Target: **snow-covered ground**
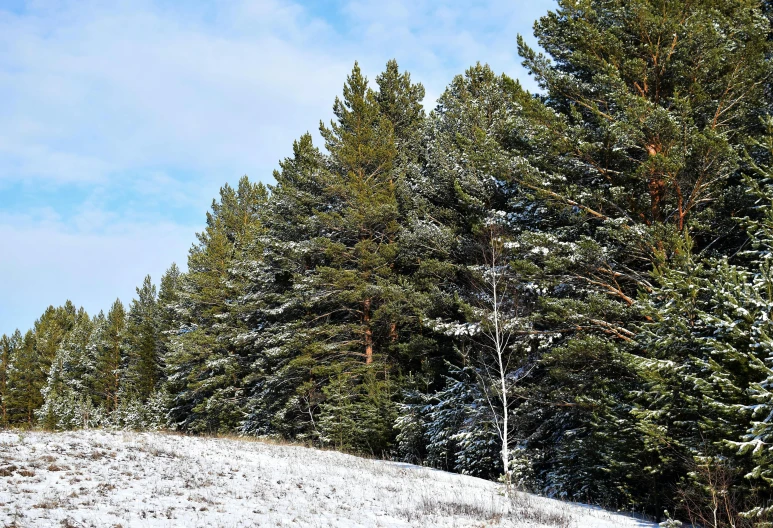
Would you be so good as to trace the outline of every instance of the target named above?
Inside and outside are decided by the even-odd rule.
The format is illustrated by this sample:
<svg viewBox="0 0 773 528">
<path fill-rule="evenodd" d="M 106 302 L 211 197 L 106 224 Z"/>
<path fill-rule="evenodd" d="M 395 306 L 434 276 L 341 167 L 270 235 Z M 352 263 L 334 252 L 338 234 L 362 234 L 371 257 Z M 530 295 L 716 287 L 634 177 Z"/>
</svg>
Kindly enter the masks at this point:
<svg viewBox="0 0 773 528">
<path fill-rule="evenodd" d="M 500 485 L 483 480 L 404 464 L 364 459 L 329 451 L 240 440 L 187 437 L 169 434 L 92 431 L 56 433 L 0 431 L 0 526 L 7 527 L 234 527 L 292 526 L 297 527 L 511 527 L 642 528 L 654 525 L 598 509 L 522 494 L 512 501 L 504 497 Z"/>
</svg>

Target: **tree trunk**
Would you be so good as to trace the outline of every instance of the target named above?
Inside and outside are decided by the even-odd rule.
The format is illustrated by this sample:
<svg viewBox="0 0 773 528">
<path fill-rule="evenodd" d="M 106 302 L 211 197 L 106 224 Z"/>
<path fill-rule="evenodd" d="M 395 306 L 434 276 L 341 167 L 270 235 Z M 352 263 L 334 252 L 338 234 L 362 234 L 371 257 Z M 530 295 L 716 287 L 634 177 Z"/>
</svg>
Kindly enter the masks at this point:
<svg viewBox="0 0 773 528">
<path fill-rule="evenodd" d="M 648 191 L 650 198 L 651 217 L 653 223 L 657 222 L 659 223 L 663 221 L 663 202 L 665 201 L 666 185 L 662 174 L 656 174 L 653 170 L 648 181 Z M 646 147 L 649 157 L 659 154 L 661 149 L 659 145 L 655 144 L 650 144 Z"/>
<path fill-rule="evenodd" d="M 398 337 L 397 329 L 397 325 L 395 322 L 391 322 L 390 325 L 390 332 L 389 330 L 390 341 L 393 343 L 397 341 Z"/>
<path fill-rule="evenodd" d="M 506 489 L 509 495 L 511 481 L 509 467 L 508 409 L 509 410 L 505 364 L 505 347 L 506 340 L 500 324 L 500 300 L 502 293 L 498 291 L 498 281 L 496 268 L 497 256 L 494 240 L 492 238 L 491 279 L 491 291 L 493 299 L 494 343 L 500 385 L 502 405 L 502 417 L 501 436 L 502 444 L 501 451 Z"/>
<path fill-rule="evenodd" d="M 365 327 L 365 352 L 366 364 L 371 364 L 373 360 L 373 338 L 372 329 L 370 325 L 371 317 L 371 299 L 369 298 L 363 302 L 363 320 Z"/>
<path fill-rule="evenodd" d="M 648 183 L 648 188 L 651 204 L 651 215 L 653 223 L 662 223 L 663 219 L 663 215 L 662 213 L 665 196 L 666 186 L 662 178 L 657 175 L 652 175 Z"/>
</svg>

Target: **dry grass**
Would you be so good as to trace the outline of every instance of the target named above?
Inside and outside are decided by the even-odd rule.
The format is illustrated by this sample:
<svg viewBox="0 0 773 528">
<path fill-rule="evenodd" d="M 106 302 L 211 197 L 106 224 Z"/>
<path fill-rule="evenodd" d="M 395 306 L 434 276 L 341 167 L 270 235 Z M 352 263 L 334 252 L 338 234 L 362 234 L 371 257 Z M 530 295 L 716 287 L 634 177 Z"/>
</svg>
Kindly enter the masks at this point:
<svg viewBox="0 0 773 528">
<path fill-rule="evenodd" d="M 305 444 L 228 435 L 193 437 L 172 433 L 134 433 L 95 431 L 65 433 L 31 433 L 20 443 L 0 432 L 4 461 L 1 465 L 10 475 L 0 482 L 0 516 L 0 527 L 13 522 L 22 527 L 88 526 L 96 518 L 99 526 L 211 526 L 216 527 L 287 526 L 318 527 L 346 525 L 384 527 L 397 526 L 446 527 L 557 528 L 582 527 L 583 508 L 521 494 L 510 500 L 496 483 L 405 464 L 351 456 L 328 450 L 307 449 Z M 617 528 L 634 525 L 606 520 L 588 525 L 600 528 Z M 20 476 L 18 466 L 33 472 L 34 478 Z M 33 462 L 38 466 L 36 472 L 30 469 Z"/>
<path fill-rule="evenodd" d="M 515 492 L 511 498 L 511 515 L 520 522 L 553 527 L 558 528 L 569 528 L 574 525 L 574 520 L 566 509 L 560 510 L 548 510 L 537 506 L 531 496 L 523 493 Z"/>
<path fill-rule="evenodd" d="M 428 523 L 439 517 L 461 517 L 482 520 L 492 525 L 498 525 L 505 521 L 509 521 L 525 526 L 531 526 L 547 528 L 569 528 L 575 525 L 575 521 L 568 511 L 547 509 L 534 502 L 530 496 L 522 493 L 515 493 L 511 496 L 509 504 L 493 500 L 488 502 L 473 501 L 465 498 L 462 492 L 455 496 L 440 498 L 432 496 L 424 495 L 414 507 L 401 510 L 400 514 L 407 521 L 418 526 Z"/>
</svg>

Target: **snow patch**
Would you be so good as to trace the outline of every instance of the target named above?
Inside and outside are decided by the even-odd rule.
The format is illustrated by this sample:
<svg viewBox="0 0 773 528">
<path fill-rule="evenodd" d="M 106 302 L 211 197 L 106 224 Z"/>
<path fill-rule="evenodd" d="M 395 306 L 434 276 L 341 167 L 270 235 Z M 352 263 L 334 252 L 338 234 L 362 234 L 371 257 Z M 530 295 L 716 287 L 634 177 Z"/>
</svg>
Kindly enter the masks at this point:
<svg viewBox="0 0 773 528">
<path fill-rule="evenodd" d="M 407 464 L 364 459 L 335 452 L 242 440 L 193 437 L 161 433 L 135 433 L 92 430 L 58 433 L 0 431 L 0 525 L 20 527 L 200 527 L 235 527 L 283 526 L 306 527 L 473 527 L 643 528 L 655 525 L 595 508 L 519 493 L 514 501 L 505 497 L 498 483 Z"/>
</svg>

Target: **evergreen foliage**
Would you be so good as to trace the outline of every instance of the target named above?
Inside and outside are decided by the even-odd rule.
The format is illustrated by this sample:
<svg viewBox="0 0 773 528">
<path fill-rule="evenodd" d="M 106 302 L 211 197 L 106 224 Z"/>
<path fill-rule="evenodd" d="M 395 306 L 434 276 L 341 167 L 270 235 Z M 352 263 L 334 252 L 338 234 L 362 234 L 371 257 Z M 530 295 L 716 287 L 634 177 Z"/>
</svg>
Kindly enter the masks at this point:
<svg viewBox="0 0 773 528">
<path fill-rule="evenodd" d="M 0 425 L 5 426 L 9 424 L 9 407 L 11 396 L 11 386 L 9 382 L 9 378 L 11 370 L 11 366 L 17 349 L 20 345 L 22 340 L 20 330 L 16 330 L 11 336 L 3 335 L 0 339 Z"/>
<path fill-rule="evenodd" d="M 220 190 L 220 201 L 213 201 L 211 213 L 207 213 L 207 228 L 197 236 L 199 242 L 190 249 L 187 274 L 183 275 L 173 269 L 167 272 L 163 286 L 168 341 L 164 362 L 167 379 L 165 387 L 172 401 L 168 419 L 177 429 L 193 432 L 223 432 L 235 430 L 242 418 L 240 407 L 243 402 L 242 381 L 246 364 L 243 354 L 233 346 L 229 338 L 240 324 L 232 305 L 242 286 L 231 270 L 237 263 L 250 257 L 260 249 L 251 242 L 262 232 L 257 212 L 268 196 L 263 184 L 253 184 L 244 176 L 235 190 L 227 184 Z M 168 290 L 173 281 L 179 285 L 176 292 Z"/>
<path fill-rule="evenodd" d="M 125 309 L 121 301 L 116 299 L 106 317 L 98 319 L 96 327 L 89 345 L 95 358 L 97 376 L 94 381 L 94 392 L 93 396 L 96 404 L 103 406 L 108 413 L 112 412 L 118 408 L 124 374 L 123 371 L 126 355 L 124 342 L 127 338 L 127 317 Z"/>
<path fill-rule="evenodd" d="M 321 148 L 304 133 L 266 186 L 243 177 L 235 188 L 223 185 L 188 256 L 186 272 L 172 264 L 157 288 L 147 276 L 127 311 L 120 301 L 93 319 L 70 303 L 47 309 L 29 332 L 0 338 L 0 418 L 3 424 L 52 427 L 172 428 L 196 434 L 227 433 L 278 437 L 419 463 L 513 483 L 554 496 L 643 511 L 658 519 L 667 511 L 688 522 L 716 526 L 770 526 L 773 496 L 773 350 L 771 343 L 773 216 L 773 145 L 770 1 L 559 0 L 556 8 L 534 24 L 541 53 L 518 41 L 518 50 L 542 92 L 530 95 L 518 82 L 479 63 L 453 79 L 428 115 L 423 108 L 424 88 L 390 60 L 372 88 L 356 62 L 333 106 L 333 121 L 320 125 Z"/>
<path fill-rule="evenodd" d="M 36 411 L 39 423 L 46 428 L 55 429 L 71 429 L 89 425 L 91 387 L 88 386 L 89 381 L 94 379 L 95 360 L 89 353 L 88 345 L 93 329 L 94 324 L 86 312 L 82 308 L 76 313 L 73 327 L 62 341 L 49 371 L 46 385 L 41 392 L 44 402 L 41 408 Z"/>
<path fill-rule="evenodd" d="M 46 373 L 44 369 L 45 362 L 36 349 L 35 335 L 32 330 L 28 330 L 22 339 L 18 341 L 13 353 L 8 369 L 8 401 L 6 407 L 9 422 L 22 424 L 29 427 L 35 424 L 35 412 L 43 403 L 41 392 L 46 380 Z"/>
<path fill-rule="evenodd" d="M 125 394 L 133 396 L 142 402 L 147 401 L 159 386 L 162 380 L 161 375 L 160 339 L 158 326 L 157 299 L 156 287 L 152 283 L 150 276 L 146 276 L 141 287 L 136 288 L 137 298 L 131 303 L 127 318 L 126 360 L 123 366 L 125 373 L 125 378 L 122 389 Z"/>
</svg>

